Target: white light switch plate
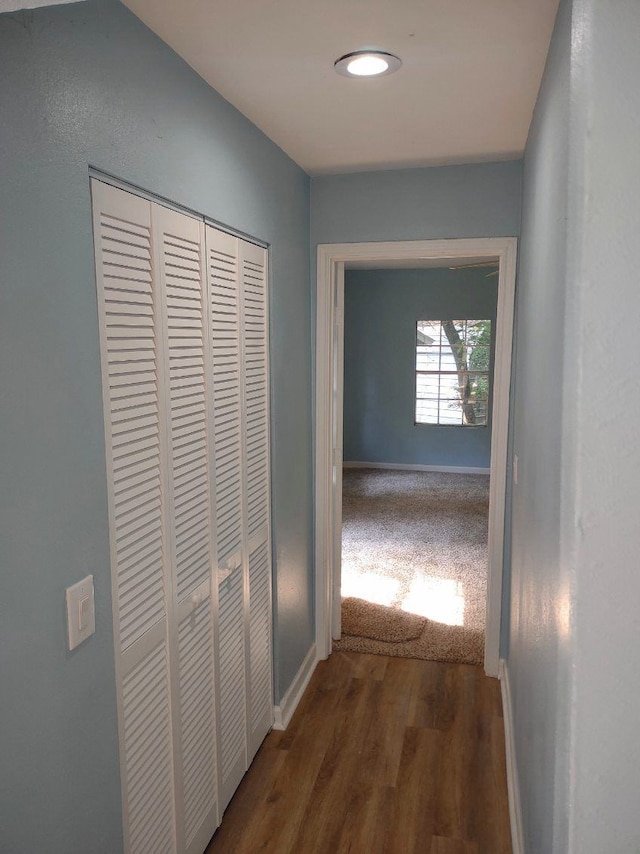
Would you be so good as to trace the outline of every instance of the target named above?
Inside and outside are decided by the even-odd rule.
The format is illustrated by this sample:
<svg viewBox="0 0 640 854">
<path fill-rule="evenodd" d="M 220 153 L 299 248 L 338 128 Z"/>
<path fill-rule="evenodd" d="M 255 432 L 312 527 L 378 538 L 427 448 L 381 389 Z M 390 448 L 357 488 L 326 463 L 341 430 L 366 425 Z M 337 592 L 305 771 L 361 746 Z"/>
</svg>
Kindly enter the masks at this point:
<svg viewBox="0 0 640 854">
<path fill-rule="evenodd" d="M 66 589 L 66 595 L 68 638 L 68 647 L 71 651 L 95 632 L 95 613 L 93 576 L 90 575 Z"/>
</svg>

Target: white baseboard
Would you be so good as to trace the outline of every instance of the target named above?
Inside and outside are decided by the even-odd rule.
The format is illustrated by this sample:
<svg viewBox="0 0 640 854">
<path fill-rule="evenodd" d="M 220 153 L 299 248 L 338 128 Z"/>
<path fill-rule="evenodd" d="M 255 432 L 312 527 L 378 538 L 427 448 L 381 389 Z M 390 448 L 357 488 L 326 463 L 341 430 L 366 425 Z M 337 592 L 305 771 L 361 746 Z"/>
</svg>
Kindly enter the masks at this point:
<svg viewBox="0 0 640 854">
<path fill-rule="evenodd" d="M 517 769 L 513 713 L 507 661 L 500 659 L 499 676 L 501 688 L 505 737 L 506 767 L 513 854 L 524 854 L 523 830 L 519 780 Z"/>
<path fill-rule="evenodd" d="M 286 730 L 315 670 L 318 661 L 315 642 L 311 647 L 289 688 L 279 704 L 274 709 L 274 719 L 273 730 Z"/>
<path fill-rule="evenodd" d="M 414 464 L 370 462 L 352 461 L 345 461 L 342 468 L 365 468 L 416 471 L 439 472 L 465 474 L 475 474 L 490 475 L 490 468 L 461 466 L 445 466 Z"/>
</svg>

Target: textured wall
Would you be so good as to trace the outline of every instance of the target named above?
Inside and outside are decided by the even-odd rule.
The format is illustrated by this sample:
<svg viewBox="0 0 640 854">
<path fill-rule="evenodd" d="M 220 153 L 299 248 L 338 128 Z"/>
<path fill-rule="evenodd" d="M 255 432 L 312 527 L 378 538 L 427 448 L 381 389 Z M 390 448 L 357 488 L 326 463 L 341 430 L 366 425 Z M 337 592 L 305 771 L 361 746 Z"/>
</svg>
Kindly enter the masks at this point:
<svg viewBox="0 0 640 854">
<path fill-rule="evenodd" d="M 520 259 L 514 451 L 521 457 L 513 505 L 512 622 L 509 664 L 513 693 L 516 740 L 527 851 L 543 854 L 617 854 L 640 851 L 637 811 L 640 786 L 640 751 L 637 734 L 640 662 L 640 579 L 638 575 L 640 454 L 637 443 L 635 318 L 640 317 L 640 293 L 637 286 L 640 172 L 636 146 L 640 135 L 640 105 L 637 82 L 640 71 L 640 7 L 635 0 L 567 0 L 561 3 L 552 46 L 525 155 L 523 218 Z"/>
<path fill-rule="evenodd" d="M 571 461 L 575 470 L 569 497 L 574 498 L 574 512 L 567 516 L 566 554 L 573 562 L 575 577 L 575 634 L 572 785 L 571 854 L 640 852 L 639 796 L 640 788 L 640 741 L 638 737 L 638 708 L 640 704 L 640 526 L 640 450 L 638 440 L 637 320 L 640 316 L 640 290 L 638 286 L 640 218 L 640 160 L 638 156 L 640 135 L 640 4 L 635 0 L 575 0 L 572 51 L 572 96 L 570 221 L 571 253 L 567 315 L 571 324 L 572 364 L 564 383 L 574 412 L 565 427 L 575 443 Z"/>
<path fill-rule="evenodd" d="M 2 675 L 0 710 L 0 851 L 7 852 L 43 851 L 62 854 L 117 853 L 121 848 L 104 443 L 88 168 L 90 164 L 270 242 L 271 258 L 274 543 L 277 573 L 276 663 L 280 695 L 285 691 L 312 643 L 310 349 L 308 179 L 282 152 L 210 88 L 118 2 L 91 0 L 81 3 L 0 17 L 0 241 L 0 568 L 0 656 Z M 96 635 L 72 654 L 66 652 L 64 589 L 90 571 L 96 576 Z"/>
<path fill-rule="evenodd" d="M 311 184 L 311 239 L 312 261 L 315 266 L 316 245 L 320 243 L 478 237 L 518 236 L 520 223 L 521 161 L 357 173 L 313 178 Z"/>
<path fill-rule="evenodd" d="M 512 422 L 513 452 L 519 456 L 518 485 L 513 488 L 512 525 L 510 670 L 526 847 L 526 851 L 549 854 L 567 851 L 568 759 L 569 672 L 571 657 L 566 621 L 569 568 L 562 563 L 560 553 L 560 514 L 562 483 L 562 444 L 564 332 L 567 230 L 570 27 L 570 8 L 562 3 L 525 153 L 522 227 L 519 257 L 514 417 Z"/>
<path fill-rule="evenodd" d="M 425 270 L 347 270 L 345 276 L 344 460 L 453 466 L 490 467 L 491 427 L 476 428 L 414 424 L 415 406 L 415 346 L 416 320 L 423 319 L 470 318 L 491 319 L 495 323 L 497 299 L 497 277 L 488 278 L 486 269 L 452 271 L 445 268 Z"/>
</svg>

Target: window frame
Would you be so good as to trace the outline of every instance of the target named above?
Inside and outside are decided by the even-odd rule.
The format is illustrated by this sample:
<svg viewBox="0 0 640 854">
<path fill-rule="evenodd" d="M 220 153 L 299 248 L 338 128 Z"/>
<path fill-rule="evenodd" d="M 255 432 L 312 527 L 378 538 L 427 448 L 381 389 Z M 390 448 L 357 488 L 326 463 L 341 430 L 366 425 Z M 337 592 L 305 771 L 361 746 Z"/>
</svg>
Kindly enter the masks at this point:
<svg viewBox="0 0 640 854">
<path fill-rule="evenodd" d="M 413 362 L 414 385 L 413 406 L 413 422 L 415 427 L 476 428 L 486 428 L 490 426 L 491 420 L 492 390 L 492 369 L 494 342 L 494 318 L 452 318 L 446 317 L 434 319 L 416 319 L 414 327 Z M 456 323 L 489 323 L 489 341 L 486 345 L 489 362 L 487 370 L 468 370 L 464 371 L 452 370 L 419 370 L 417 366 L 418 352 L 418 346 L 431 346 L 418 344 L 418 324 L 423 323 L 439 324 L 440 340 L 437 345 L 439 352 L 439 366 L 442 361 L 442 337 L 443 333 L 442 324 L 449 320 Z M 486 415 L 484 423 L 469 423 L 464 421 L 464 414 L 461 406 L 461 417 L 458 423 L 427 422 L 418 420 L 418 376 L 423 375 L 431 375 L 438 378 L 438 397 L 432 399 L 438 406 L 438 420 L 440 416 L 440 405 L 442 401 L 454 400 L 453 398 L 441 397 L 440 390 L 440 380 L 442 376 L 460 377 L 460 374 L 487 377 L 487 396 L 480 401 L 486 403 Z M 463 402 L 458 398 L 459 404 Z"/>
</svg>

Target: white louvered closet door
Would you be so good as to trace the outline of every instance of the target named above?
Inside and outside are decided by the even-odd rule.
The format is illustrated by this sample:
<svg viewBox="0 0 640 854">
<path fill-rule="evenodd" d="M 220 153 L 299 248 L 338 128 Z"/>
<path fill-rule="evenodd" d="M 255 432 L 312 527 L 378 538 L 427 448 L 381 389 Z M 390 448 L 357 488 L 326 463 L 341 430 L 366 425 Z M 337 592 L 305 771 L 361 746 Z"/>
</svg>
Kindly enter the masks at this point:
<svg viewBox="0 0 640 854">
<path fill-rule="evenodd" d="M 215 562 L 212 497 L 209 452 L 211 441 L 206 388 L 211 385 L 208 363 L 204 223 L 154 204 L 152 215 L 163 312 L 164 374 L 167 389 L 168 483 L 174 623 L 170 632 L 173 660 L 173 701 L 176 750 L 176 795 L 178 822 L 178 850 L 191 854 L 201 854 L 218 825 L 213 623 L 218 591 L 212 587 L 212 573 Z"/>
<path fill-rule="evenodd" d="M 269 466 L 266 250 L 207 226 L 203 222 L 92 179 L 92 187 L 108 479 L 116 667 L 125 844 L 126 854 L 201 854 L 216 829 L 218 821 L 273 720 Z"/>
<path fill-rule="evenodd" d="M 171 577 L 166 527 L 166 440 L 159 305 L 154 260 L 150 203 L 96 181 L 92 185 L 108 477 L 113 601 L 125 842 L 127 852 L 157 854 L 176 851 L 170 672 L 169 626 Z"/>
<path fill-rule="evenodd" d="M 246 709 L 245 612 L 244 541 L 242 475 L 242 375 L 241 324 L 238 253 L 238 239 L 207 225 L 206 235 L 210 309 L 210 337 L 213 379 L 212 397 L 214 430 L 216 529 L 219 591 L 218 650 L 220 790 L 220 807 L 223 811 L 248 767 L 246 735 L 247 726 Z"/>
<path fill-rule="evenodd" d="M 253 758 L 273 722 L 271 613 L 271 552 L 270 529 L 268 323 L 267 280 L 267 250 L 245 241 L 240 241 L 243 361 L 244 371 L 244 438 L 245 442 L 244 481 L 249 597 L 248 633 L 249 665 L 248 741 L 249 761 Z"/>
<path fill-rule="evenodd" d="M 92 184 L 101 337 L 109 494 L 116 659 L 125 845 L 128 854 L 167 852 L 201 854 L 218 825 L 214 637 L 217 590 L 211 583 L 216 560 L 209 451 L 211 442 L 206 390 L 211 387 L 207 337 L 206 284 L 203 223 L 94 180 Z"/>
<path fill-rule="evenodd" d="M 223 810 L 273 722 L 271 618 L 271 558 L 270 547 L 267 322 L 266 283 L 266 250 L 208 226 L 206 235 L 209 283 L 213 376 L 213 406 L 216 489 L 217 540 L 219 575 L 219 618 L 218 627 L 220 806 Z"/>
</svg>

